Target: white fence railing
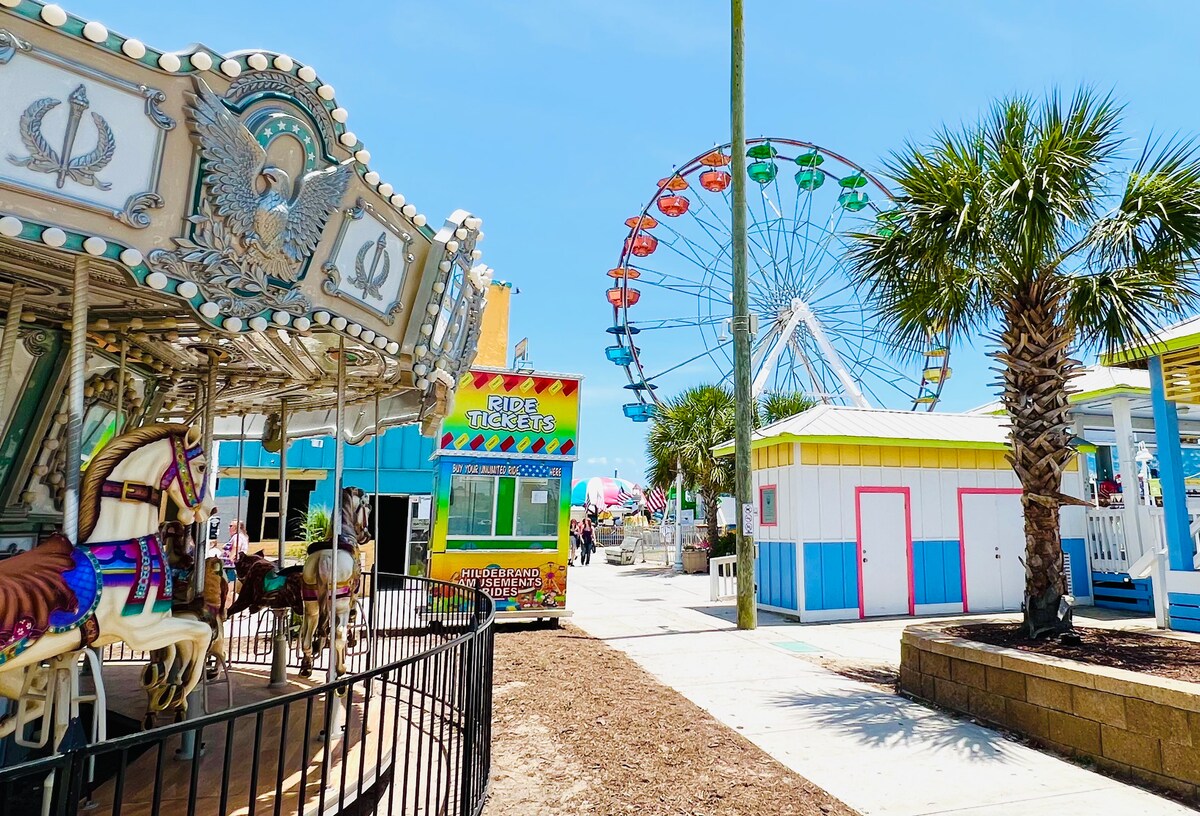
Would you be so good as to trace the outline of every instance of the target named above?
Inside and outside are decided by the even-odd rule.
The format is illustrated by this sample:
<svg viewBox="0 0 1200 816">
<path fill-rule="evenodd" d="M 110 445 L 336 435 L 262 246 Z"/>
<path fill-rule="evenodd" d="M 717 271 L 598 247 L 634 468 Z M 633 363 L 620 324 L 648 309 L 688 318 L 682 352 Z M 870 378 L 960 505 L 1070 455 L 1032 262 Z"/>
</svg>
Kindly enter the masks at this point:
<svg viewBox="0 0 1200 816">
<path fill-rule="evenodd" d="M 737 555 L 709 558 L 710 596 L 710 600 L 714 602 L 731 599 L 737 597 Z"/>
<path fill-rule="evenodd" d="M 1092 570 L 1110 572 L 1127 572 L 1130 566 L 1148 552 L 1160 550 L 1165 547 L 1165 524 L 1163 507 L 1137 506 L 1131 513 L 1119 508 L 1088 508 L 1086 512 L 1087 540 L 1088 551 Z M 1200 554 L 1200 508 L 1189 507 L 1190 535 Z"/>
</svg>

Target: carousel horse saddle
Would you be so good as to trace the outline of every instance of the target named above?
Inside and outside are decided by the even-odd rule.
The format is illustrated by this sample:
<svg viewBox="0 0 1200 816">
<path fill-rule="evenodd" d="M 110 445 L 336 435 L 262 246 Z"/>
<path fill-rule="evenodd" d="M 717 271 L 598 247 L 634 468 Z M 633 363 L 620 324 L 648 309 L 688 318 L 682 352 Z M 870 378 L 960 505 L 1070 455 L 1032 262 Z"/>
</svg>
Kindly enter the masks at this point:
<svg viewBox="0 0 1200 816">
<path fill-rule="evenodd" d="M 280 590 L 286 586 L 288 578 L 292 575 L 299 574 L 304 570 L 302 564 L 281 569 L 273 569 L 264 576 L 263 583 L 263 589 L 265 593 L 272 593 Z"/>
<path fill-rule="evenodd" d="M 13 657 L 46 632 L 60 633 L 79 628 L 89 619 L 99 600 L 100 580 L 98 564 L 85 550 L 74 548 L 65 536 L 54 534 L 39 546 L 0 562 L 0 664 Z"/>
<path fill-rule="evenodd" d="M 338 541 L 337 548 L 352 555 L 356 555 L 356 548 L 355 544 L 344 536 L 340 536 Z M 307 554 L 312 555 L 321 552 L 327 552 L 331 549 L 329 542 L 316 542 L 309 545 L 307 549 Z"/>
</svg>

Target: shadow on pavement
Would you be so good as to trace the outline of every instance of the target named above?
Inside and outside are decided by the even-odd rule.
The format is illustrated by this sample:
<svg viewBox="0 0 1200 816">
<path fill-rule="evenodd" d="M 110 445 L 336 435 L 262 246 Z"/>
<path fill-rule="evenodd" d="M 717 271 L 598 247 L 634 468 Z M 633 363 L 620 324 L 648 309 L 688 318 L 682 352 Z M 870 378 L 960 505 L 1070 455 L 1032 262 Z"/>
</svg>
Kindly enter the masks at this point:
<svg viewBox="0 0 1200 816">
<path fill-rule="evenodd" d="M 1009 741 L 1000 733 L 925 707 L 888 692 L 856 689 L 835 692 L 817 693 L 798 692 L 779 695 L 772 701 L 775 706 L 798 709 L 806 719 L 818 727 L 839 730 L 865 745 L 901 748 L 909 746 L 932 752 L 952 751 L 955 755 L 976 761 L 1003 760 Z"/>
</svg>

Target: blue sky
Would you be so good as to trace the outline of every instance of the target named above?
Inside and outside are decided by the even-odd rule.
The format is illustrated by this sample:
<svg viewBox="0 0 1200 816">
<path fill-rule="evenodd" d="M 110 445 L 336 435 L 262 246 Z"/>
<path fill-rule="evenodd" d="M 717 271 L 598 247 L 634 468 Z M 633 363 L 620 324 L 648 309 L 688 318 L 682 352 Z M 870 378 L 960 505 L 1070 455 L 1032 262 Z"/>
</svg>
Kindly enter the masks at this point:
<svg viewBox="0 0 1200 816">
<path fill-rule="evenodd" d="M 527 334 L 539 369 L 585 374 L 579 476 L 620 474 L 641 480 L 644 428 L 622 418 L 624 374 L 602 357 L 612 314 L 603 294 L 625 235 L 623 220 L 637 212 L 672 166 L 728 137 L 728 9 L 723 0 L 481 0 L 332 3 L 208 0 L 204 3 L 67 0 L 67 9 L 158 47 L 178 50 L 197 40 L 221 51 L 260 48 L 284 52 L 314 66 L 350 113 L 349 125 L 371 150 L 373 168 L 437 223 L 459 206 L 484 218 L 484 261 L 522 290 L 513 300 L 513 342 Z M 1090 83 L 1127 102 L 1126 127 L 1134 154 L 1149 132 L 1200 131 L 1191 111 L 1200 62 L 1193 36 L 1200 22 L 1200 5 L 1163 0 L 1138 2 L 1010 0 L 999 2 L 859 0 L 855 3 L 747 0 L 747 133 L 816 141 L 871 169 L 906 139 L 922 139 L 939 126 L 971 120 L 996 96 Z M 990 400 L 992 376 L 982 346 L 956 348 L 943 408 L 964 409 Z"/>
</svg>

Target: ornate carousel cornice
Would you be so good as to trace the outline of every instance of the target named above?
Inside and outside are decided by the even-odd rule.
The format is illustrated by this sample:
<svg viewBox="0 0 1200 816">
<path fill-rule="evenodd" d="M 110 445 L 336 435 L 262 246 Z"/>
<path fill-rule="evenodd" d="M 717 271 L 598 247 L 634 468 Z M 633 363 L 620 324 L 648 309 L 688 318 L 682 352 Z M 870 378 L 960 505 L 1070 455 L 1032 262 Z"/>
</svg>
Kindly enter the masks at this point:
<svg viewBox="0 0 1200 816">
<path fill-rule="evenodd" d="M 67 150 L 62 160 L 40 133 L 42 117 L 65 100 L 76 123 L 90 106 L 81 84 L 68 100 L 48 97 L 27 108 L 21 122 L 23 141 L 44 146 L 9 162 L 59 176 L 58 191 L 15 187 L 22 195 L 78 206 L 98 228 L 83 230 L 60 218 L 61 207 L 42 208 L 19 201 L 0 213 L 0 237 L 55 252 L 87 257 L 126 272 L 136 284 L 185 302 L 200 323 L 224 337 L 283 330 L 298 333 L 333 332 L 396 360 L 423 397 L 422 418 L 443 413 L 459 376 L 473 358 L 490 270 L 480 262 L 481 219 L 458 210 L 436 231 L 414 205 L 369 167 L 371 154 L 346 124 L 349 113 L 337 103 L 333 86 L 321 80 L 314 69 L 284 54 L 256 50 L 222 54 L 200 44 L 178 51 L 163 51 L 37 0 L 0 0 L 0 11 L 80 43 L 67 49 L 77 58 L 84 47 L 107 53 L 105 71 L 46 50 L 29 29 L 8 30 L 0 13 L 0 72 L 21 53 L 38 52 L 60 70 L 107 82 L 144 101 L 149 131 L 157 132 L 150 184 L 115 211 L 63 190 L 63 175 L 89 189 L 108 189 L 95 166 L 103 168 L 115 150 L 116 138 L 99 112 L 91 111 L 99 141 L 90 156 L 102 156 L 90 165 Z M 290 285 L 261 271 L 257 277 L 280 297 L 240 296 L 212 284 L 211 265 L 223 251 L 235 267 L 253 265 L 229 228 L 240 224 L 248 243 L 256 233 L 211 187 L 213 152 L 234 147 L 228 126 L 221 141 L 199 131 L 196 113 L 208 91 L 238 127 L 252 127 L 244 122 L 265 99 L 280 99 L 308 115 L 301 123 L 315 141 L 304 169 L 348 170 L 358 180 L 349 198 L 331 191 L 327 203 L 337 205 L 318 225 L 311 245 L 324 247 L 295 261 Z M 178 137 L 166 135 L 178 127 L 198 146 L 190 161 L 205 157 L 204 173 L 193 169 L 194 201 L 184 205 L 173 188 L 170 214 L 181 208 L 188 223 L 182 233 L 165 225 L 170 219 L 152 212 L 165 206 L 158 174 L 174 173 L 167 183 L 180 185 Z M 417 277 L 416 296 L 400 301 L 409 286 L 394 290 L 399 298 L 373 307 L 366 298 L 397 264 L 403 279 Z M 131 69 L 175 78 L 167 94 L 153 87 L 152 74 L 128 76 L 112 65 L 112 58 L 131 62 Z M 380 232 L 375 246 L 350 233 L 358 221 Z M 248 134 L 269 149 L 271 125 Z M 428 247 L 417 265 L 409 249 L 414 238 Z M 304 176 L 290 206 L 299 202 L 311 172 Z M 182 109 L 187 122 L 177 121 L 180 92 L 189 100 Z M 191 77 L 192 92 L 180 89 L 179 77 Z M 363 298 L 346 293 L 345 281 L 362 291 Z"/>
</svg>

